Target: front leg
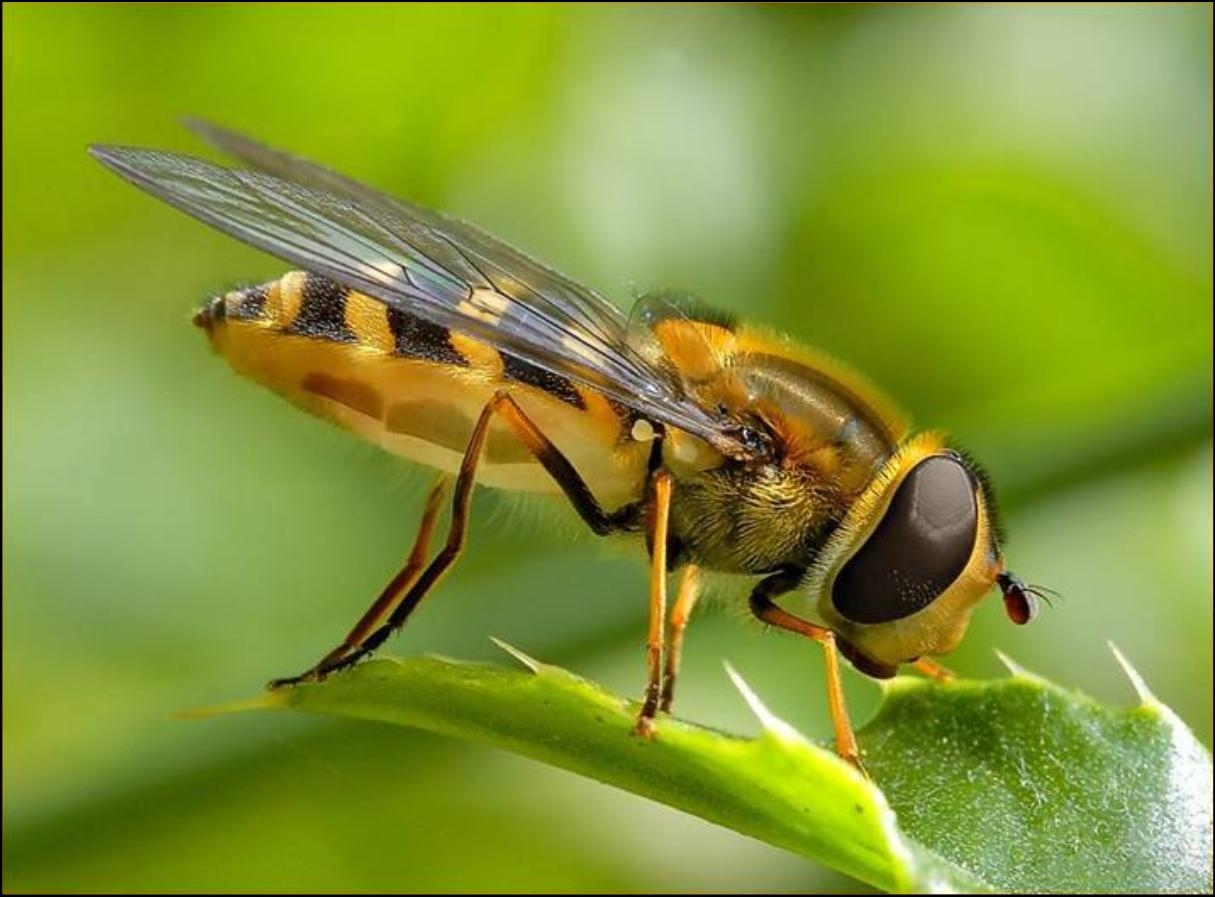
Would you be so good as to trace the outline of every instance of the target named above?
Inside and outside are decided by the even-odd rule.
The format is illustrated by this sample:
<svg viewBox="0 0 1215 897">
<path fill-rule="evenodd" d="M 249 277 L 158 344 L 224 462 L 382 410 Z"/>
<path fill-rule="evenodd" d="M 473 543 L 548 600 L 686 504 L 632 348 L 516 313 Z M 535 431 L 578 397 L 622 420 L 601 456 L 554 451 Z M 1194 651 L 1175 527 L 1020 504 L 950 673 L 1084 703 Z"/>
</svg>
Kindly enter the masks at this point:
<svg viewBox="0 0 1215 897">
<path fill-rule="evenodd" d="M 922 657 L 912 662 L 912 666 L 923 675 L 938 682 L 946 682 L 953 681 L 957 675 L 950 669 L 926 657 Z"/>
<path fill-rule="evenodd" d="M 809 637 L 824 646 L 829 707 L 836 739 L 837 753 L 866 775 L 846 706 L 840 673 L 839 655 L 834 632 L 789 613 L 775 603 L 774 598 L 793 590 L 801 580 L 804 571 L 792 569 L 778 572 L 761 581 L 750 595 L 750 607 L 753 614 L 764 622 Z"/>
</svg>

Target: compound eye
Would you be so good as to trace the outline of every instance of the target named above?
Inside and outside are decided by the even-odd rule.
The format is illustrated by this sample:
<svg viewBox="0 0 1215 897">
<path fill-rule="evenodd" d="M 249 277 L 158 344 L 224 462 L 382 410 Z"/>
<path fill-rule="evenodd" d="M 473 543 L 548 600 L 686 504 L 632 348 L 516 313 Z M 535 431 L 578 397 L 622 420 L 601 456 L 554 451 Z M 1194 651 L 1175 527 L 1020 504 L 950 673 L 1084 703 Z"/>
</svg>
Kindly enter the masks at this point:
<svg viewBox="0 0 1215 897">
<path fill-rule="evenodd" d="M 951 454 L 934 455 L 918 463 L 902 480 L 879 525 L 841 569 L 832 586 L 832 602 L 845 618 L 860 623 L 882 623 L 900 619 L 919 611 L 943 594 L 964 570 L 974 549 L 978 524 L 976 485 L 958 458 Z"/>
</svg>

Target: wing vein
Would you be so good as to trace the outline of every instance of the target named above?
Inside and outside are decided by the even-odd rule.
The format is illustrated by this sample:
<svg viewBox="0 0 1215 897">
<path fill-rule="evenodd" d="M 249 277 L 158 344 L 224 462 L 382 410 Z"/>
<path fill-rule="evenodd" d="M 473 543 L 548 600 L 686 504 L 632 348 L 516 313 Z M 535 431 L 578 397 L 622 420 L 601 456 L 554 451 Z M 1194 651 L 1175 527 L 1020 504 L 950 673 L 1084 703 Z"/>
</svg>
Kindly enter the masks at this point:
<svg viewBox="0 0 1215 897">
<path fill-rule="evenodd" d="M 744 459 L 749 453 L 737 437 L 737 423 L 716 410 L 703 408 L 685 394 L 669 370 L 631 346 L 623 314 L 601 296 L 466 223 L 393 198 L 329 170 L 210 125 L 194 125 L 208 140 L 262 170 L 229 169 L 189 156 L 151 150 L 104 146 L 90 148 L 94 156 L 121 176 L 186 213 L 257 248 L 364 293 L 389 306 L 478 338 L 538 367 L 598 391 L 643 416 L 699 436 L 727 455 Z M 490 289 L 509 303 L 489 316 L 471 300 L 478 289 Z"/>
</svg>

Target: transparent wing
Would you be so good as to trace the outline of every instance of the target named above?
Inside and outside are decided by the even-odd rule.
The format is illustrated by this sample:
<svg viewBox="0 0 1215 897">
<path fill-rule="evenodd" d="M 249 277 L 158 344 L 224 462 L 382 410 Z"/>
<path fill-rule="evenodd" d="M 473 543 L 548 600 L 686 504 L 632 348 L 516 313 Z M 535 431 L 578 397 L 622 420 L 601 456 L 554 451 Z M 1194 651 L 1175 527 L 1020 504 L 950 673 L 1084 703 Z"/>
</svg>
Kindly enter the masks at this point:
<svg viewBox="0 0 1215 897">
<path fill-rule="evenodd" d="M 477 337 L 542 368 L 580 382 L 653 419 L 692 432 L 734 458 L 750 455 L 737 436 L 737 424 L 700 408 L 659 365 L 647 361 L 626 344 L 624 315 L 602 298 L 466 224 L 408 205 L 319 167 L 226 132 L 221 133 L 225 145 L 252 163 L 270 167 L 287 178 L 259 172 L 224 168 L 192 157 L 153 150 L 105 146 L 90 147 L 91 154 L 125 179 L 213 227 L 302 268 L 329 277 L 409 313 Z M 322 189 L 299 183 L 297 177 Z"/>
<path fill-rule="evenodd" d="M 568 278 L 513 247 L 463 221 L 386 194 L 342 174 L 298 156 L 261 143 L 249 137 L 200 119 L 186 118 L 184 124 L 217 149 L 261 171 L 287 181 L 347 198 L 369 209 L 378 209 L 405 219 L 416 220 L 451 241 L 496 288 L 513 296 L 554 322 L 567 323 L 610 344 L 619 343 L 626 326 L 622 311 L 595 291 Z"/>
</svg>

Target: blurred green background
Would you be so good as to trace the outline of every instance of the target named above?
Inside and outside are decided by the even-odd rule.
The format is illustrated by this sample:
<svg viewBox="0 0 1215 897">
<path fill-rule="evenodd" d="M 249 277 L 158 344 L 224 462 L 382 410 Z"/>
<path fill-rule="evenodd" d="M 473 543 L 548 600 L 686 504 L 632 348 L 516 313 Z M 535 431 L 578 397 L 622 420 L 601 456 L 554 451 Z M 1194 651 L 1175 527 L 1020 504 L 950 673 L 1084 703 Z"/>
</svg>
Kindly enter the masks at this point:
<svg viewBox="0 0 1215 897">
<path fill-rule="evenodd" d="M 214 291 L 275 276 L 284 268 L 125 186 L 84 155 L 87 141 L 106 141 L 204 152 L 176 122 L 184 114 L 208 117 L 478 223 L 625 303 L 647 288 L 680 287 L 829 350 L 882 382 L 922 425 L 947 428 L 987 464 L 1005 500 L 1012 568 L 1066 596 L 1029 628 L 1013 628 L 992 598 L 950 664 L 968 676 L 1001 676 L 994 646 L 1033 669 L 1113 703 L 1132 698 L 1105 645 L 1112 639 L 1209 746 L 1212 732 L 1211 275 L 1211 7 L 926 7 L 56 6 L 6 4 L 3 11 L 4 884 L 5 890 L 797 890 L 860 887 L 786 854 L 646 802 L 509 755 L 388 727 L 272 716 L 182 722 L 173 712 L 246 695 L 317 658 L 360 613 L 408 548 L 426 478 L 231 375 L 188 324 L 192 308 Z M 570 517 L 479 494 L 469 555 L 392 649 L 498 660 L 490 634 L 635 696 L 643 685 L 644 571 L 641 560 L 576 537 Z M 707 608 L 690 630 L 680 713 L 709 725 L 754 728 L 720 668 L 728 657 L 783 716 L 816 735 L 828 734 L 819 650 L 744 622 L 736 608 Z M 877 687 L 850 673 L 846 685 L 858 719 L 876 705 Z"/>
</svg>

